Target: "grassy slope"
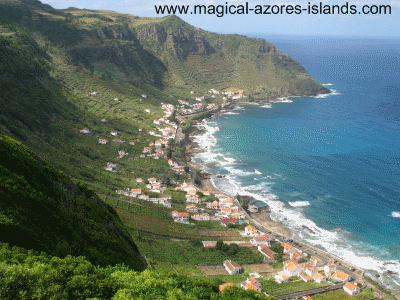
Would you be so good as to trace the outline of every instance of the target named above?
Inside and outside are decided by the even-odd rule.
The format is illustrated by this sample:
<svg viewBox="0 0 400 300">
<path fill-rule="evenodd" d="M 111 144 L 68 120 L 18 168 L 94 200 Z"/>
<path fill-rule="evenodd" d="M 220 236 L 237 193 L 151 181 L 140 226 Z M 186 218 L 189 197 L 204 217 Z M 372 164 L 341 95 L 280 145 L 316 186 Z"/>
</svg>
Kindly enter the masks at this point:
<svg viewBox="0 0 400 300">
<path fill-rule="evenodd" d="M 10 244 L 45 252 L 61 257 L 68 255 L 85 255 L 92 263 L 104 266 L 124 262 L 137 270 L 142 270 L 144 266 L 139 254 L 138 250 L 131 237 L 123 225 L 114 209 L 100 200 L 94 192 L 81 183 L 77 183 L 55 169 L 49 164 L 23 145 L 0 133 L 0 154 L 2 161 L 0 168 L 0 199 L 0 223 L 1 239 Z"/>
</svg>

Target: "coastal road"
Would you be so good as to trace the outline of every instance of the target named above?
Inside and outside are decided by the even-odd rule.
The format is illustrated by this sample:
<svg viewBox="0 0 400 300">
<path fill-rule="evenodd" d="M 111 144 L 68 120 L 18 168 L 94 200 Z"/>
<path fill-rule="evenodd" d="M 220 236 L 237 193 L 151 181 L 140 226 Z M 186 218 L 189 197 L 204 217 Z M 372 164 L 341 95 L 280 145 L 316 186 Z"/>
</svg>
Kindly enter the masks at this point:
<svg viewBox="0 0 400 300">
<path fill-rule="evenodd" d="M 313 247 L 302 242 L 294 240 L 291 244 L 295 247 L 311 255 L 312 256 L 316 255 L 318 256 L 327 263 L 332 263 L 334 259 L 338 262 L 334 264 L 336 265 L 337 269 L 343 271 L 347 273 L 354 279 L 358 280 L 363 277 L 355 272 L 360 271 L 362 275 L 364 271 L 351 264 L 339 258 L 325 252 L 319 249 Z M 255 226 L 257 230 L 264 232 L 271 232 L 275 235 L 277 239 L 283 242 L 285 242 L 291 237 L 281 235 L 274 232 L 270 229 L 265 227 L 258 222 L 250 216 L 248 212 L 241 208 L 239 203 L 235 197 L 233 202 L 238 206 L 240 211 L 245 214 L 247 220 L 249 220 Z M 353 268 L 357 271 L 354 272 L 350 271 L 351 268 Z"/>
<path fill-rule="evenodd" d="M 287 294 L 273 296 L 278 300 L 289 299 L 299 299 L 303 296 L 308 295 L 312 295 L 320 293 L 324 293 L 330 291 L 341 289 L 342 289 L 345 283 L 341 283 L 333 285 L 324 287 L 323 287 L 306 290 Z"/>
</svg>

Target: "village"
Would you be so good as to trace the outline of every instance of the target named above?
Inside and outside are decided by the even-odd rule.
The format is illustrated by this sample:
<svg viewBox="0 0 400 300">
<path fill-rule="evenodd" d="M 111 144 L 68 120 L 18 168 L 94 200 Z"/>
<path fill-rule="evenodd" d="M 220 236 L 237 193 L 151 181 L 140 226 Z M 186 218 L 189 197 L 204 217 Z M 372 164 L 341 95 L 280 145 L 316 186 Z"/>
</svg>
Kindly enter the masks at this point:
<svg viewBox="0 0 400 300">
<path fill-rule="evenodd" d="M 237 205 L 237 199 L 228 196 L 221 193 L 212 193 L 207 190 L 203 190 L 188 176 L 188 180 L 179 181 L 172 179 L 167 182 L 155 177 L 134 179 L 134 187 L 127 187 L 115 190 L 116 194 L 127 197 L 127 199 L 135 198 L 164 206 L 165 208 L 172 209 L 171 216 L 174 222 L 194 226 L 193 221 L 200 221 L 217 222 L 223 227 L 231 228 L 238 225 L 245 224 L 244 230 L 238 229 L 240 235 L 244 237 L 244 241 L 221 241 L 227 245 L 235 244 L 239 247 L 244 247 L 254 249 L 264 256 L 263 264 L 283 262 L 282 269 L 275 272 L 272 278 L 279 285 L 295 281 L 312 282 L 321 285 L 316 288 L 304 291 L 297 291 L 296 295 L 288 294 L 286 298 L 281 296 L 276 299 L 312 299 L 312 295 L 333 290 L 341 289 L 351 296 L 360 294 L 367 285 L 361 276 L 353 277 L 345 272 L 338 261 L 332 259 L 326 260 L 309 252 L 295 247 L 281 236 L 275 235 L 271 232 L 264 232 L 256 228 L 241 207 Z M 157 160 L 163 159 L 167 160 L 169 166 L 177 175 L 191 175 L 190 169 L 185 163 L 168 156 L 168 150 L 175 139 L 180 125 L 171 120 L 171 115 L 178 113 L 182 116 L 215 110 L 219 107 L 213 103 L 208 104 L 198 103 L 191 104 L 186 101 L 178 100 L 180 106 L 162 103 L 161 108 L 164 113 L 163 117 L 154 120 L 153 124 L 157 126 L 155 130 L 150 130 L 146 134 L 159 138 L 143 148 L 139 157 Z M 264 276 L 256 272 L 251 272 L 245 281 L 239 282 L 229 282 L 219 285 L 222 293 L 227 286 L 237 285 L 246 290 L 250 289 L 267 296 L 260 281 Z M 212 89 L 208 91 L 213 99 L 221 94 L 225 102 L 229 100 L 237 100 L 245 97 L 242 90 L 222 92 Z M 222 264 L 228 275 L 245 274 L 246 270 L 236 262 L 227 259 Z M 185 196 L 185 203 L 174 204 L 174 197 L 165 191 L 172 190 Z M 104 169 L 111 172 L 120 172 L 116 163 L 108 162 Z M 202 241 L 204 249 L 217 247 L 218 241 Z M 119 136 L 119 132 L 112 130 L 110 134 L 114 142 L 125 143 Z M 119 149 L 117 158 L 121 159 L 130 154 L 125 151 Z M 109 143 L 106 138 L 98 138 L 98 144 L 105 145 Z M 378 298 L 382 297 L 382 293 L 375 289 L 374 297 Z M 92 133 L 89 129 L 85 128 L 79 132 L 86 134 Z M 195 101 L 200 102 L 204 101 L 204 97 L 195 97 Z M 128 141 L 129 145 L 135 146 L 135 141 Z M 143 113 L 151 113 L 151 109 L 145 109 Z M 181 119 L 180 123 L 184 124 L 186 120 Z M 144 130 L 139 127 L 139 133 Z M 108 121 L 102 119 L 103 124 Z M 143 93 L 142 97 L 147 98 Z"/>
</svg>

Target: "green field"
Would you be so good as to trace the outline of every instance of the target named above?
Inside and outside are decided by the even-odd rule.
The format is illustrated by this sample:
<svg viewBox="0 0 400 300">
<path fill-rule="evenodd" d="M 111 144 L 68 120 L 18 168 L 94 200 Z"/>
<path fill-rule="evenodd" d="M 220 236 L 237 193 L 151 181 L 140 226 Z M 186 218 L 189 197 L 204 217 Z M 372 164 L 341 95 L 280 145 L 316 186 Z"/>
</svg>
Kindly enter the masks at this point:
<svg viewBox="0 0 400 300">
<path fill-rule="evenodd" d="M 173 241 L 169 239 L 152 237 L 142 234 L 139 235 L 133 234 L 134 241 L 138 246 L 142 254 L 146 256 L 148 260 L 158 262 L 168 262 L 174 265 L 222 265 L 223 261 L 227 259 L 231 259 L 240 264 L 249 264 L 258 263 L 263 260 L 263 256 L 252 249 L 246 248 L 239 248 L 238 252 L 234 255 L 230 255 L 221 251 L 211 248 L 206 248 L 193 246 L 190 242 L 182 241 Z"/>
</svg>

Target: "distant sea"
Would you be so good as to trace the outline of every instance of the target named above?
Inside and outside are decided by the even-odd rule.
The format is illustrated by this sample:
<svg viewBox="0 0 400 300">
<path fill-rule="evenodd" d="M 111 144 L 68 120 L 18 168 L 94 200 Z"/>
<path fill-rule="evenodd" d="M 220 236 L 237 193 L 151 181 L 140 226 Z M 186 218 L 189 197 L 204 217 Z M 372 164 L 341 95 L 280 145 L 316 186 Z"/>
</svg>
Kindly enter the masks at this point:
<svg viewBox="0 0 400 300">
<path fill-rule="evenodd" d="M 193 160 L 203 165 L 203 169 L 226 176 L 222 178 L 212 177 L 216 186 L 230 195 L 246 194 L 261 202 L 269 205 L 272 212 L 271 217 L 291 228 L 295 237 L 336 255 L 366 270 L 371 277 L 389 287 L 400 289 L 400 59 L 400 40 L 381 39 L 331 38 L 257 35 L 272 43 L 284 53 L 297 60 L 314 78 L 332 91 L 330 95 L 288 98 L 285 102 L 266 104 L 260 107 L 243 106 L 211 119 L 202 125 L 207 132 L 196 139 L 205 152 L 197 155 Z M 394 275 L 387 274 L 387 269 L 398 273 Z M 315 233 L 302 229 L 304 225 Z"/>
</svg>

